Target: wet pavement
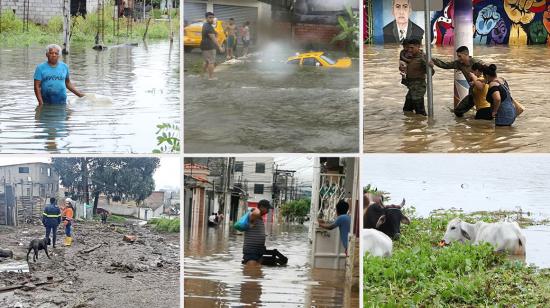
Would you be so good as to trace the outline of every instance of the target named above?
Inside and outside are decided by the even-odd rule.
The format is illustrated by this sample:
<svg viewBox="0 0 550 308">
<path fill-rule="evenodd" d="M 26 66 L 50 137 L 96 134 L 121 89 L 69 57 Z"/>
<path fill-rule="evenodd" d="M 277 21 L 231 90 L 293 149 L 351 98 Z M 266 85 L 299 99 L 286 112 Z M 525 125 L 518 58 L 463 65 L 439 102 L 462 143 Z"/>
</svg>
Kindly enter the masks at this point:
<svg viewBox="0 0 550 308">
<path fill-rule="evenodd" d="M 364 152 L 546 152 L 550 151 L 550 129 L 547 124 L 550 119 L 550 99 L 547 93 L 547 84 L 550 79 L 550 49 L 545 45 L 534 45 L 519 47 L 497 47 L 475 46 L 474 55 L 487 62 L 497 64 L 499 76 L 508 80 L 513 96 L 525 106 L 526 111 L 518 117 L 512 127 L 495 127 L 492 121 L 474 120 L 474 112 L 467 113 L 464 118 L 456 118 L 450 110 L 453 106 L 453 90 L 454 70 L 445 70 L 437 68 L 434 77 L 434 119 L 429 121 L 425 117 L 413 115 L 403 115 L 402 108 L 407 89 L 400 84 L 401 78 L 398 72 L 398 56 L 400 49 L 396 46 L 364 46 Z M 450 47 L 433 47 L 433 54 L 445 60 L 452 60 L 454 49 Z"/>
<path fill-rule="evenodd" d="M 158 233 L 146 227 L 141 227 L 130 220 L 129 222 L 103 225 L 96 222 L 77 222 L 75 225 L 73 246 L 67 248 L 62 245 L 64 237 L 62 230 L 58 230 L 57 249 L 48 248 L 51 259 L 47 258 L 44 251 L 40 251 L 37 262 L 33 262 L 30 255 L 29 272 L 0 272 L 0 288 L 24 285 L 24 287 L 0 292 L 0 307 L 39 307 L 43 308 L 72 307 L 178 307 L 179 299 L 179 234 L 170 234 Z M 12 263 L 26 264 L 26 248 L 31 239 L 44 237 L 44 226 L 38 225 L 22 225 L 17 228 L 0 226 L 0 244 L 3 249 L 11 249 L 14 254 L 14 260 L 0 258 L 0 267 Z M 128 234 L 136 235 L 137 239 L 133 244 L 123 241 L 123 236 Z"/>
<path fill-rule="evenodd" d="M 184 267 L 184 304 L 188 307 L 352 307 L 358 307 L 358 295 L 345 290 L 345 271 L 318 269 L 312 270 L 310 266 L 310 255 L 311 245 L 308 238 L 307 226 L 295 225 L 283 225 L 267 231 L 266 245 L 268 249 L 276 248 L 289 258 L 288 264 L 283 267 L 262 266 L 261 268 L 245 267 L 241 264 L 243 236 L 228 232 L 221 228 L 208 228 L 201 230 L 186 229 Z"/>
<path fill-rule="evenodd" d="M 215 74 L 218 80 L 209 81 L 200 77 L 202 60 L 198 49 L 184 55 L 185 72 L 184 83 L 185 152 L 190 153 L 222 153 L 275 152 L 298 152 L 335 153 L 358 152 L 359 136 L 359 94 L 358 61 L 354 59 L 352 68 L 343 70 L 315 68 L 298 68 L 285 63 L 288 56 L 294 55 L 294 51 L 275 46 L 250 57 L 244 61 L 218 65 Z M 340 53 L 332 58 L 346 56 Z M 218 62 L 223 61 L 223 57 L 219 57 Z"/>
<path fill-rule="evenodd" d="M 46 60 L 44 46 L 8 48 L 0 47 L 0 141 L 0 152 L 7 153 L 106 153 L 150 153 L 157 147 L 156 132 L 156 125 L 163 123 L 180 124 L 180 106 L 179 49 L 177 39 L 172 45 L 166 41 L 149 42 L 146 46 L 141 41 L 137 47 L 122 46 L 99 52 L 94 50 L 89 46 L 74 44 L 69 55 L 60 59 L 69 65 L 71 81 L 78 90 L 84 93 L 107 96 L 113 103 L 76 100 L 76 96 L 68 91 L 68 99 L 73 102 L 65 108 L 58 106 L 46 106 L 40 110 L 36 110 L 37 103 L 32 86 L 35 67 Z"/>
</svg>

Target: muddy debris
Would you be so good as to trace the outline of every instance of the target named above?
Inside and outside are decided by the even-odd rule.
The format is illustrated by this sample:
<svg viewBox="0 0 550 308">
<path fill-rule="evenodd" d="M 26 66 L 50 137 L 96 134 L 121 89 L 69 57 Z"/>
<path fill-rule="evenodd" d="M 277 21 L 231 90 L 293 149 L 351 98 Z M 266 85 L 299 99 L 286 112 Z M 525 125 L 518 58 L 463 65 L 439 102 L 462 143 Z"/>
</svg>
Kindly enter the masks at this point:
<svg viewBox="0 0 550 308">
<path fill-rule="evenodd" d="M 126 225 L 106 226 L 96 222 L 75 222 L 73 246 L 67 247 L 61 245 L 64 238 L 64 230 L 58 230 L 56 248 L 48 247 L 51 259 L 42 256 L 35 262 L 29 262 L 29 272 L 24 273 L 10 272 L 0 272 L 0 307 L 15 307 L 18 303 L 23 307 L 125 307 L 132 306 L 177 307 L 179 302 L 179 285 L 179 234 L 158 234 L 147 226 L 126 227 Z M 26 247 L 23 243 L 28 243 L 31 239 L 44 237 L 44 228 L 40 225 L 22 225 L 16 228 L 0 226 L 0 241 L 5 249 L 13 251 L 13 261 L 25 263 Z M 120 230 L 134 243 L 121 240 Z M 163 288 L 143 288 L 144 284 L 149 285 L 163 285 Z M 2 287 L 11 289 L 3 292 Z M 158 241 L 159 235 L 164 241 Z M 158 258 L 159 253 L 163 258 Z M 128 231 L 133 228 L 133 232 Z"/>
</svg>

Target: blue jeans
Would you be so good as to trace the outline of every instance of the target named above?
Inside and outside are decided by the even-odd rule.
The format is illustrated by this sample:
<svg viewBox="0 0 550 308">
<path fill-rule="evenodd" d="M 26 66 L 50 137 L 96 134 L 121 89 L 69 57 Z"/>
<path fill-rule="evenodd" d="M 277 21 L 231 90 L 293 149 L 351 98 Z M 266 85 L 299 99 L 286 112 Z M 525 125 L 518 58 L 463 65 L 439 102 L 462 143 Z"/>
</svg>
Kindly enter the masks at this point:
<svg viewBox="0 0 550 308">
<path fill-rule="evenodd" d="M 55 248 L 56 243 L 56 239 L 57 225 L 53 226 L 46 226 L 46 238 L 48 238 L 49 240 L 50 234 L 51 232 L 52 234 L 52 243 Z"/>
<path fill-rule="evenodd" d="M 65 234 L 67 237 L 71 237 L 71 228 L 72 224 L 70 223 L 68 223 L 65 227 Z"/>
</svg>

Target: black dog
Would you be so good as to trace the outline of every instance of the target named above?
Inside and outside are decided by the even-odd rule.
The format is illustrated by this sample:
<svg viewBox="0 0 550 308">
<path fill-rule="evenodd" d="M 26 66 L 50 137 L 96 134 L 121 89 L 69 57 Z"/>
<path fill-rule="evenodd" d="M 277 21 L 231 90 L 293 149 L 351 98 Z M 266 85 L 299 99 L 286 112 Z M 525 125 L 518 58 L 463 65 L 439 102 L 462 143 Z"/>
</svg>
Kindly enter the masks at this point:
<svg viewBox="0 0 550 308">
<path fill-rule="evenodd" d="M 49 238 L 46 238 L 42 239 L 33 239 L 30 243 L 28 248 L 27 259 L 27 263 L 29 260 L 29 255 L 32 249 L 33 251 L 34 249 L 33 260 L 35 263 L 37 258 L 38 260 L 38 251 L 40 250 L 44 250 L 48 258 L 51 259 L 48 253 L 47 247 L 50 243 L 50 239 Z"/>
</svg>

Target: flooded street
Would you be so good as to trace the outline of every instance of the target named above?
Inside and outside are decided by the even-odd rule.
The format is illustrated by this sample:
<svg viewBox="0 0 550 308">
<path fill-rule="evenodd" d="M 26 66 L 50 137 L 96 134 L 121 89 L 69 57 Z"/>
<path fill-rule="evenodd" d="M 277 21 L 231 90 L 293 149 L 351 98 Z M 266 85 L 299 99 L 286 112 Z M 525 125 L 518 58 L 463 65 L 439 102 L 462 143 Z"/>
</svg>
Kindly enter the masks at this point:
<svg viewBox="0 0 550 308">
<path fill-rule="evenodd" d="M 474 113 L 470 112 L 462 118 L 458 118 L 450 111 L 453 107 L 453 90 L 454 70 L 445 70 L 437 68 L 433 79 L 434 85 L 434 119 L 429 121 L 426 117 L 403 114 L 402 108 L 407 88 L 399 83 L 401 78 L 398 72 L 398 60 L 400 48 L 396 46 L 364 46 L 364 152 L 546 152 L 550 151 L 550 129 L 547 124 L 550 118 L 550 100 L 546 83 L 550 78 L 550 50 L 547 46 L 497 47 L 475 46 L 474 56 L 498 66 L 498 74 L 509 82 L 513 96 L 525 106 L 526 110 L 511 127 L 500 127 L 496 129 L 492 121 L 474 120 Z M 447 61 L 453 59 L 454 47 L 433 47 L 433 55 Z"/>
<path fill-rule="evenodd" d="M 380 189 L 391 193 L 391 202 L 396 203 L 403 198 L 407 199 L 405 207 L 415 207 L 417 215 L 427 218 L 433 210 L 456 208 L 468 213 L 479 211 L 494 211 L 503 210 L 516 211 L 521 210 L 524 216 L 536 222 L 547 224 L 550 218 L 550 184 L 548 180 L 550 173 L 550 157 L 546 155 L 512 156 L 506 155 L 485 155 L 481 154 L 464 156 L 454 155 L 427 155 L 418 154 L 395 157 L 384 155 L 368 155 L 362 163 L 363 185 L 371 184 Z M 550 267 L 550 259 L 548 253 L 550 246 L 550 225 L 534 225 L 523 229 L 527 244 L 526 262 L 542 267 Z"/>
<path fill-rule="evenodd" d="M 190 153 L 220 153 L 275 152 L 357 152 L 359 140 L 359 115 L 358 62 L 354 59 L 352 69 L 301 68 L 285 64 L 286 58 L 295 53 L 286 51 L 285 56 L 269 57 L 253 57 L 232 65 L 222 64 L 217 66 L 215 73 L 218 80 L 210 81 L 200 78 L 202 60 L 197 49 L 196 50 L 185 55 L 185 89 L 184 93 L 185 107 L 185 152 Z M 344 57 L 342 53 L 331 58 Z"/>
<path fill-rule="evenodd" d="M 46 60 L 44 46 L 13 48 L 0 48 L 0 69 L 3 73 L 0 77 L 0 153 L 35 153 L 39 152 L 58 153 L 151 153 L 156 147 L 156 124 L 165 123 L 180 124 L 179 80 L 179 56 L 178 39 L 172 45 L 167 41 L 150 42 L 146 45 L 140 42 L 138 47 L 122 46 L 99 52 L 87 46 L 73 44 L 71 54 L 60 59 L 69 65 L 71 81 L 78 90 L 86 94 L 95 94 L 108 97 L 107 101 L 87 101 L 77 100 L 75 95 L 68 92 L 69 106 L 46 106 L 40 110 L 36 110 L 37 103 L 32 86 L 35 67 Z"/>
<path fill-rule="evenodd" d="M 295 225 L 282 225 L 268 233 L 266 244 L 268 249 L 276 248 L 289 258 L 288 265 L 281 267 L 246 268 L 241 264 L 243 236 L 228 232 L 221 228 L 207 228 L 203 231 L 186 229 L 184 268 L 185 273 L 184 288 L 184 305 L 191 307 L 220 307 L 233 306 L 256 307 L 358 307 L 358 294 L 350 295 L 345 289 L 345 271 L 320 269 L 312 270 L 310 266 L 310 255 L 311 245 L 308 238 L 307 226 Z"/>
</svg>

